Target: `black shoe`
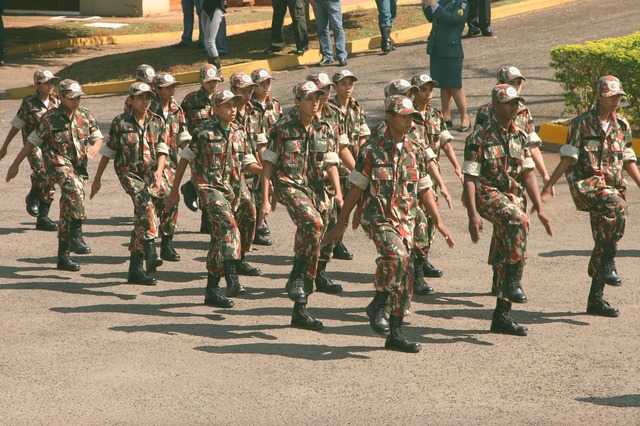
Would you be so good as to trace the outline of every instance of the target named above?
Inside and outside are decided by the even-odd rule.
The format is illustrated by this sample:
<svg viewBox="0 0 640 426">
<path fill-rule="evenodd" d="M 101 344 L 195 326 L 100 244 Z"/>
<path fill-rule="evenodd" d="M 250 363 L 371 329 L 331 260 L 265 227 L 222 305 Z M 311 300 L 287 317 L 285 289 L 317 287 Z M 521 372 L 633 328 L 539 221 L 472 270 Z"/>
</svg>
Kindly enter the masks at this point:
<svg viewBox="0 0 640 426">
<path fill-rule="evenodd" d="M 321 321 L 309 314 L 306 308 L 306 304 L 300 303 L 295 303 L 292 314 L 291 322 L 291 326 L 298 328 L 315 331 L 323 330 L 323 325 Z"/>
<path fill-rule="evenodd" d="M 238 275 L 249 276 L 260 276 L 263 272 L 258 268 L 252 266 L 242 258 L 241 260 L 236 261 L 236 270 Z"/>
<path fill-rule="evenodd" d="M 417 258 L 413 261 L 414 263 L 413 274 L 414 272 L 414 286 L 413 291 L 415 295 L 430 295 L 435 293 L 435 290 L 425 281 L 424 276 L 426 275 L 423 270 L 424 266 L 425 260 Z"/>
<path fill-rule="evenodd" d="M 481 32 L 481 31 L 474 29 L 469 29 L 468 31 L 462 38 L 466 39 L 475 37 L 480 36 Z"/>
<path fill-rule="evenodd" d="M 335 60 L 323 59 L 316 65 L 319 67 L 328 66 L 333 64 Z"/>
<path fill-rule="evenodd" d="M 272 245 L 272 241 L 267 236 L 256 234 L 254 237 L 253 244 L 263 246 L 270 246 Z"/>
<path fill-rule="evenodd" d="M 257 227 L 256 228 L 256 234 L 258 235 L 265 236 L 269 236 L 270 234 L 270 229 L 268 225 L 265 220 L 264 225 Z"/>
<path fill-rule="evenodd" d="M 263 51 L 264 54 L 271 54 L 275 53 L 283 51 L 282 50 L 282 48 L 270 47 Z"/>
<path fill-rule="evenodd" d="M 163 264 L 163 260 L 158 256 L 154 240 L 144 240 L 144 257 L 146 264 L 146 271 L 150 273 L 156 272 L 157 268 Z"/>
<path fill-rule="evenodd" d="M 152 286 L 157 284 L 157 280 L 149 275 L 147 273 L 143 268 L 143 264 L 144 252 L 132 252 L 130 256 L 130 262 L 127 282 L 131 284 L 146 285 Z"/>
<path fill-rule="evenodd" d="M 181 186 L 180 190 L 183 195 L 183 199 L 184 203 L 188 209 L 194 212 L 198 210 L 197 198 L 197 194 L 195 188 L 195 187 L 191 181 L 188 181 Z"/>
<path fill-rule="evenodd" d="M 50 209 L 51 203 L 41 201 L 39 208 L 39 214 L 37 218 L 36 225 L 36 230 L 47 231 L 51 232 L 57 230 L 57 223 L 51 220 L 48 216 Z"/>
<path fill-rule="evenodd" d="M 511 308 L 511 302 L 503 299 L 497 299 L 497 304 L 493 313 L 491 326 L 490 330 L 495 333 L 514 335 L 519 336 L 525 336 L 529 333 L 527 327 L 520 325 L 509 315 Z"/>
<path fill-rule="evenodd" d="M 285 288 L 288 296 L 292 301 L 302 303 L 306 303 L 307 300 L 307 296 L 304 290 L 304 280 L 302 276 L 299 276 L 293 279 L 290 277 L 286 284 Z"/>
<path fill-rule="evenodd" d="M 504 265 L 505 273 L 504 281 L 502 284 L 502 295 L 510 301 L 514 303 L 526 303 L 528 299 L 521 286 L 522 267 L 520 263 Z"/>
<path fill-rule="evenodd" d="M 204 304 L 211 307 L 228 308 L 233 308 L 234 304 L 233 300 L 229 299 L 223 295 L 220 288 L 216 288 L 211 290 L 206 289 L 205 294 Z"/>
<path fill-rule="evenodd" d="M 70 231 L 69 250 L 77 254 L 87 254 L 91 253 L 91 249 L 86 243 L 83 238 L 82 221 L 78 219 L 72 219 L 70 225 Z"/>
<path fill-rule="evenodd" d="M 453 127 L 453 123 L 452 120 L 447 120 L 446 119 L 445 124 L 449 130 L 450 129 Z"/>
<path fill-rule="evenodd" d="M 175 250 L 172 245 L 173 235 L 166 235 L 161 237 L 161 246 L 160 257 L 164 260 L 174 262 L 180 261 L 180 256 Z"/>
<path fill-rule="evenodd" d="M 620 313 L 618 309 L 611 306 L 607 301 L 603 299 L 604 283 L 596 278 L 593 277 L 587 305 L 587 313 L 593 315 L 608 317 L 617 317 Z"/>
<path fill-rule="evenodd" d="M 385 316 L 386 304 L 389 293 L 379 292 L 378 290 L 371 303 L 367 306 L 366 311 L 371 327 L 376 333 L 383 334 L 389 333 L 389 323 Z"/>
<path fill-rule="evenodd" d="M 399 351 L 407 353 L 416 353 L 420 351 L 421 347 L 420 343 L 410 341 L 404 335 L 401 327 L 403 318 L 399 317 L 391 316 L 389 321 L 390 327 L 390 333 L 385 342 L 385 348 L 387 349 Z"/>
<path fill-rule="evenodd" d="M 183 41 L 180 41 L 180 42 L 172 46 L 178 48 L 190 47 L 191 46 Z"/>
<path fill-rule="evenodd" d="M 318 271 L 315 281 L 316 288 L 318 292 L 321 292 L 329 294 L 335 294 L 339 293 L 343 291 L 343 287 L 339 284 L 334 283 L 331 279 L 326 276 L 326 271 Z"/>
<path fill-rule="evenodd" d="M 338 61 L 339 66 L 343 67 L 348 65 L 347 59 L 339 59 L 339 63 Z"/>
<path fill-rule="evenodd" d="M 57 269 L 62 270 L 75 272 L 80 270 L 80 265 L 74 262 L 71 258 L 68 250 L 69 246 L 69 243 L 65 241 L 58 239 L 58 254 Z"/>
<path fill-rule="evenodd" d="M 343 242 L 339 241 L 335 246 L 333 250 L 333 257 L 334 259 L 345 260 L 351 260 L 353 259 L 353 255 L 346 247 Z"/>
<path fill-rule="evenodd" d="M 482 36 L 486 36 L 489 37 L 494 35 L 493 31 L 492 31 L 491 27 L 487 27 L 481 31 Z"/>
<path fill-rule="evenodd" d="M 443 272 L 432 265 L 428 260 L 429 259 L 424 259 L 422 263 L 424 277 L 433 278 L 438 278 L 443 276 Z"/>
<path fill-rule="evenodd" d="M 40 199 L 40 195 L 41 191 L 37 188 L 32 186 L 30 191 L 25 198 L 26 210 L 29 215 L 36 218 L 39 214 Z"/>
</svg>

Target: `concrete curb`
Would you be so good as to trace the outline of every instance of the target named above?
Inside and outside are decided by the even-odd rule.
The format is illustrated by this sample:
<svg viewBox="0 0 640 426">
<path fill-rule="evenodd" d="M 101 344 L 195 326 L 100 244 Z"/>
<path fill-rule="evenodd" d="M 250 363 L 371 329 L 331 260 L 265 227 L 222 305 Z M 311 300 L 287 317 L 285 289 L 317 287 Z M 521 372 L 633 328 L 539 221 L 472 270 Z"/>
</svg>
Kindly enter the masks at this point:
<svg viewBox="0 0 640 426">
<path fill-rule="evenodd" d="M 306 51 L 304 55 L 282 55 L 263 60 L 241 63 L 223 67 L 222 72 L 223 76 L 227 78 L 234 72 L 243 71 L 248 73 L 257 68 L 264 68 L 274 72 L 319 62 L 322 58 L 318 49 Z M 578 0 L 526 0 L 519 3 L 496 7 L 492 12 L 492 18 L 496 20 L 570 3 Z M 93 95 L 126 92 L 134 80 L 89 84 L 82 84 L 83 91 L 89 95 Z M 427 23 L 419 26 L 392 32 L 393 39 L 397 44 L 427 37 L 431 29 L 431 24 Z M 346 48 L 350 54 L 365 52 L 380 47 L 380 36 L 372 37 L 348 42 Z M 152 36 L 156 40 L 175 39 L 179 38 L 180 33 L 173 32 L 130 36 L 115 36 L 106 38 L 121 41 L 130 37 L 136 37 L 138 42 L 142 40 L 147 40 Z M 19 99 L 32 93 L 33 86 L 5 89 L 5 99 Z M 176 78 L 184 83 L 196 83 L 199 79 L 198 71 L 173 74 Z M 343 8 L 343 12 L 376 7 L 374 1 L 367 2 Z M 247 30 L 258 29 L 264 29 L 264 23 L 270 28 L 270 21 L 261 21 L 261 22 L 228 27 L 228 28 L 259 25 Z M 400 0 L 398 4 L 416 4 L 415 0 Z M 71 39 L 78 40 L 94 41 L 100 43 L 100 37 L 84 39 Z"/>
</svg>

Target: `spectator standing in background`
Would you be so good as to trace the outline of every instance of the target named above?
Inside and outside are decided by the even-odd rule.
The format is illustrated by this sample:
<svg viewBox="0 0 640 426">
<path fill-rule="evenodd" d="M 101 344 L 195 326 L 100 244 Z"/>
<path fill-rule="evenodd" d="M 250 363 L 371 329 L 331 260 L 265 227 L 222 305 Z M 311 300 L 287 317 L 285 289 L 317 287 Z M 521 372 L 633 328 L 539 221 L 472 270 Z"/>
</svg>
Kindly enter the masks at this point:
<svg viewBox="0 0 640 426">
<path fill-rule="evenodd" d="M 467 21 L 468 31 L 464 38 L 469 38 L 477 36 L 481 34 L 489 37 L 494 35 L 491 28 L 491 7 L 490 0 L 468 0 L 469 10 Z"/>
<path fill-rule="evenodd" d="M 318 38 L 322 59 L 318 66 L 326 66 L 334 63 L 333 50 L 329 30 L 330 26 L 332 28 L 339 65 L 343 67 L 347 65 L 347 56 L 345 35 L 342 23 L 342 13 L 340 0 L 310 0 L 316 19 Z"/>
<path fill-rule="evenodd" d="M 224 0 L 203 0 L 201 17 L 202 19 L 202 26 L 204 33 L 204 40 L 205 46 L 209 59 L 209 63 L 215 66 L 220 73 L 221 67 L 219 53 L 216 46 L 216 37 L 219 31 L 225 12 L 226 8 Z"/>
<path fill-rule="evenodd" d="M 396 49 L 391 40 L 390 36 L 393 23 L 396 16 L 397 0 L 376 0 L 376 4 L 378 11 L 378 20 L 381 37 L 381 48 L 384 54 Z"/>
<path fill-rule="evenodd" d="M 282 51 L 285 43 L 283 29 L 284 17 L 288 8 L 292 21 L 294 36 L 296 44 L 296 49 L 295 53 L 299 55 L 303 54 L 308 48 L 307 14 L 308 6 L 306 0 L 272 0 L 273 13 L 271 27 L 271 37 L 270 46 L 263 52 L 268 54 Z"/>
</svg>

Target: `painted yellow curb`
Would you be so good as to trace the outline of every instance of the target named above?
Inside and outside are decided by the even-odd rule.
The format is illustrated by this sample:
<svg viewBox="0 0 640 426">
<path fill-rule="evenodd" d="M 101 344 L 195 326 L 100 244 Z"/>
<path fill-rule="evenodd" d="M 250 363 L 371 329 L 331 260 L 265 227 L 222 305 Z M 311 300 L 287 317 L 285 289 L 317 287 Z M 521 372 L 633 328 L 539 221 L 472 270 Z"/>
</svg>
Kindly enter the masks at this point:
<svg viewBox="0 0 640 426">
<path fill-rule="evenodd" d="M 554 123 L 545 123 L 540 126 L 538 134 L 543 142 L 552 144 L 557 145 L 565 145 L 568 131 L 568 127 L 566 126 Z M 632 138 L 632 147 L 635 152 L 640 152 L 640 138 Z"/>
</svg>

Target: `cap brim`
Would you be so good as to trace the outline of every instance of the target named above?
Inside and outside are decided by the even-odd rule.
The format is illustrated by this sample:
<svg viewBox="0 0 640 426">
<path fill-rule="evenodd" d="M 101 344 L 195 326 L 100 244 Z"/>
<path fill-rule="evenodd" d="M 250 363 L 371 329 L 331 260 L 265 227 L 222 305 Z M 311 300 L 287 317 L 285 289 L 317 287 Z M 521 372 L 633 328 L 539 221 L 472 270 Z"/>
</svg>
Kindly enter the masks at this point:
<svg viewBox="0 0 640 426">
<path fill-rule="evenodd" d="M 72 91 L 69 91 L 61 93 L 61 95 L 65 96 L 65 97 L 73 99 L 85 95 L 85 93 L 81 91 L 71 92 Z"/>
<path fill-rule="evenodd" d="M 243 99 L 243 96 L 239 95 L 236 95 L 232 97 L 227 99 L 220 103 L 216 103 L 214 102 L 216 106 L 222 105 L 225 104 L 232 102 L 237 102 Z"/>
<path fill-rule="evenodd" d="M 628 95 L 624 92 L 625 91 L 620 90 L 615 92 L 610 92 L 606 94 L 601 94 L 601 96 L 606 97 L 611 97 L 619 95 L 624 96 Z"/>
<path fill-rule="evenodd" d="M 516 99 L 522 102 L 525 102 L 525 100 L 523 97 L 519 97 L 520 96 L 516 97 L 508 98 L 504 98 L 502 99 L 497 101 L 497 102 L 502 103 L 506 103 Z"/>
<path fill-rule="evenodd" d="M 314 94 L 322 95 L 326 95 L 327 93 L 326 91 L 320 88 L 307 92 L 302 96 L 300 97 L 305 98 L 306 98 Z"/>
<path fill-rule="evenodd" d="M 223 81 L 221 77 L 217 76 L 208 76 L 203 79 L 200 81 L 207 83 L 205 82 L 216 81 L 221 82 Z"/>
<path fill-rule="evenodd" d="M 344 75 L 346 76 L 342 76 L 335 81 L 333 82 L 336 83 L 337 83 L 342 80 L 349 78 L 353 79 L 354 81 L 358 81 L 358 78 L 353 75 Z"/>
</svg>

